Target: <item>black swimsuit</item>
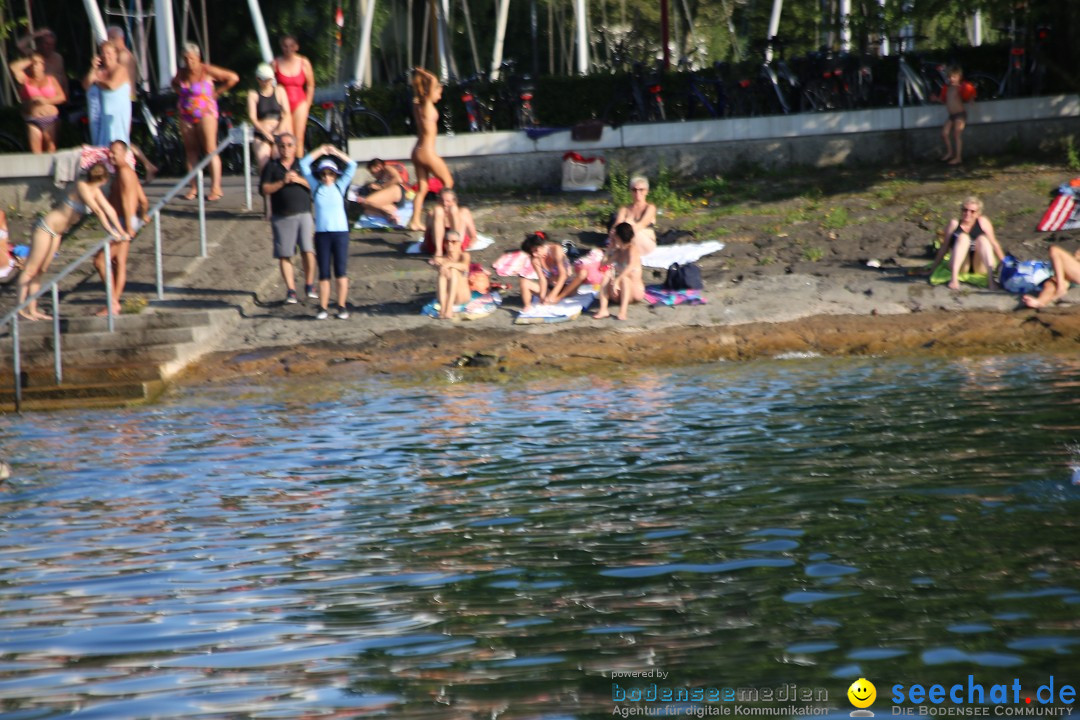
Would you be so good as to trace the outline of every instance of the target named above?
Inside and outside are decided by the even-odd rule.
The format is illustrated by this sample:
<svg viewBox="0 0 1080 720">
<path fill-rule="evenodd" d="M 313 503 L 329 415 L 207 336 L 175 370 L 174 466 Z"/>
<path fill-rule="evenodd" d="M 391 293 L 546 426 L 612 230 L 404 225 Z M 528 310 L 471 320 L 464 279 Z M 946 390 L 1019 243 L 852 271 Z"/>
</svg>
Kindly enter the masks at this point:
<svg viewBox="0 0 1080 720">
<path fill-rule="evenodd" d="M 283 109 L 276 96 L 276 91 L 267 96 L 259 94 L 256 110 L 257 119 L 262 120 L 269 118 L 273 118 L 280 119 L 283 113 Z"/>
<path fill-rule="evenodd" d="M 975 244 L 975 240 L 985 234 L 977 218 L 969 233 L 968 234 L 972 243 L 969 247 L 969 252 L 974 254 Z M 959 224 L 950 237 L 951 242 L 955 245 L 958 236 L 964 232 Z"/>
</svg>

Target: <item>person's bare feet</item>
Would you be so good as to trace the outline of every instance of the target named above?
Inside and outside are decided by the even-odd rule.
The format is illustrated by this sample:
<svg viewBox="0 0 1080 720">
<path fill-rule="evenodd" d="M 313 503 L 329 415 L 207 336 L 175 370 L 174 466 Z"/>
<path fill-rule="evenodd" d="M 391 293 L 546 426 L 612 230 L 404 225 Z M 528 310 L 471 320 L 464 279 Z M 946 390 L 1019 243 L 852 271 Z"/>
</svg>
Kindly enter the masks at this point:
<svg viewBox="0 0 1080 720">
<path fill-rule="evenodd" d="M 952 159 L 952 155 L 951 153 L 947 153 L 940 157 L 941 162 L 947 162 L 951 160 Z"/>
<path fill-rule="evenodd" d="M 25 310 L 21 310 L 17 313 L 19 317 L 28 321 L 35 321 L 38 319 L 34 314 L 29 312 Z"/>
<path fill-rule="evenodd" d="M 627 319 L 627 315 L 626 313 L 622 313 L 620 312 L 615 316 L 617 320 L 624 321 L 628 320 Z"/>
<path fill-rule="evenodd" d="M 426 228 L 422 225 L 417 226 L 411 223 L 405 228 L 410 231 L 414 231 L 423 232 Z"/>
<path fill-rule="evenodd" d="M 113 306 L 113 315 L 120 315 L 122 311 L 121 305 L 118 303 Z M 96 313 L 96 317 L 106 317 L 109 313 L 107 308 L 103 308 Z"/>
<path fill-rule="evenodd" d="M 951 290 L 960 290 L 960 285 L 958 281 L 950 281 L 946 286 Z"/>
<path fill-rule="evenodd" d="M 47 313 L 43 312 L 39 310 L 34 313 L 34 320 L 52 320 L 53 316 Z"/>
<path fill-rule="evenodd" d="M 154 165 L 147 165 L 145 172 L 145 183 L 148 184 L 153 182 L 156 178 L 159 172 L 159 168 Z"/>
<path fill-rule="evenodd" d="M 605 310 L 606 311 L 599 312 L 593 315 L 593 319 L 603 319 L 611 317 L 609 312 Z"/>
<path fill-rule="evenodd" d="M 1022 302 L 1029 308 L 1036 309 L 1040 309 L 1046 306 L 1035 297 L 1028 295 L 1022 295 Z"/>
<path fill-rule="evenodd" d="M 206 198 L 207 202 L 214 202 L 223 199 L 223 194 L 222 190 L 218 189 L 216 190 L 212 190 Z"/>
<path fill-rule="evenodd" d="M 197 196 L 197 190 L 194 188 L 192 188 L 182 197 L 186 200 L 194 200 Z"/>
<path fill-rule="evenodd" d="M 959 158 L 951 158 L 953 159 L 949 160 L 947 164 L 953 166 L 958 166 L 962 164 L 962 160 Z"/>
</svg>

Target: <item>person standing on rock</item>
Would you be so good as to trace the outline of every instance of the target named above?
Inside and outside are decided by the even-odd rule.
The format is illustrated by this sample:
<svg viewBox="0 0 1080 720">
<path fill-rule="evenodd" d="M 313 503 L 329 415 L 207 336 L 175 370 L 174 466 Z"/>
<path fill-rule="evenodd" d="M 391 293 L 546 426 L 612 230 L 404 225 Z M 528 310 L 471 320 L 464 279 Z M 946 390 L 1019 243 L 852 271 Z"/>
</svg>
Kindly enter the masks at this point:
<svg viewBox="0 0 1080 720">
<path fill-rule="evenodd" d="M 294 279 L 293 257 L 299 245 L 305 277 L 305 295 L 309 298 L 316 298 L 315 285 L 314 221 L 312 214 L 311 189 L 309 183 L 300 171 L 297 156 L 297 141 L 291 133 L 283 133 L 276 138 L 279 157 L 269 160 L 263 169 L 260 184 L 262 194 L 270 199 L 270 219 L 273 236 L 273 255 L 279 262 L 281 275 L 287 290 L 285 302 L 292 305 L 298 302 Z"/>
</svg>

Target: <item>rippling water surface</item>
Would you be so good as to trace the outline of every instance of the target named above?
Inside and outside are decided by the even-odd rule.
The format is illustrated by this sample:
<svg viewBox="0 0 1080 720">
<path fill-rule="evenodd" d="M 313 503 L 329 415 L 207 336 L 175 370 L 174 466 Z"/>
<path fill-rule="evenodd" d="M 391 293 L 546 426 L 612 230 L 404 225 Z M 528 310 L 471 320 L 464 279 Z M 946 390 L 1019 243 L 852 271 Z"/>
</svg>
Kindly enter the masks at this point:
<svg viewBox="0 0 1080 720">
<path fill-rule="evenodd" d="M 191 391 L 149 408 L 0 417 L 0 442 L 17 475 L 0 486 L 0 714 L 5 718 L 355 717 L 574 718 L 611 716 L 612 671 L 663 670 L 674 686 L 821 687 L 839 709 L 848 683 L 861 675 L 878 680 L 879 698 L 892 682 L 942 682 L 975 673 L 986 683 L 1012 678 L 1080 677 L 1080 555 L 1077 535 L 1080 489 L 1069 482 L 1080 439 L 1080 359 L 1013 357 L 968 360 L 848 361 L 812 359 L 539 381 L 516 386 L 441 382 L 424 387 L 382 387 L 366 379 Z"/>
</svg>

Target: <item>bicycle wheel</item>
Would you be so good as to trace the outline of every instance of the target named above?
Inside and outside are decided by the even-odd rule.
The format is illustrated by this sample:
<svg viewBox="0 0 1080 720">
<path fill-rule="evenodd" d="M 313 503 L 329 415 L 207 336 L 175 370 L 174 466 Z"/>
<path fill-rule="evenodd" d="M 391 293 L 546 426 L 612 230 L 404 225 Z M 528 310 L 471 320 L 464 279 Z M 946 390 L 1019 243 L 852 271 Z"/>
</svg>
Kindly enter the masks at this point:
<svg viewBox="0 0 1080 720">
<path fill-rule="evenodd" d="M 25 146 L 13 136 L 6 133 L 0 132 L 0 153 L 21 153 L 26 151 Z"/>
<path fill-rule="evenodd" d="M 997 99 L 999 95 L 1001 84 L 997 78 L 985 73 L 976 73 L 965 77 L 966 81 L 971 83 L 975 87 L 976 93 L 975 98 L 978 100 L 986 100 Z"/>
<path fill-rule="evenodd" d="M 388 123 L 377 113 L 363 107 L 351 108 L 347 117 L 347 133 L 349 138 L 383 137 L 391 135 Z"/>
<path fill-rule="evenodd" d="M 309 116 L 306 126 L 305 135 L 305 144 L 307 149 L 318 147 L 325 144 L 334 144 L 329 130 L 318 120 L 315 117 Z"/>
<path fill-rule="evenodd" d="M 158 133 L 151 146 L 151 160 L 158 166 L 160 174 L 167 177 L 180 177 L 187 173 L 184 147 L 177 120 L 174 116 L 169 115 L 162 119 L 158 126 Z"/>
</svg>

